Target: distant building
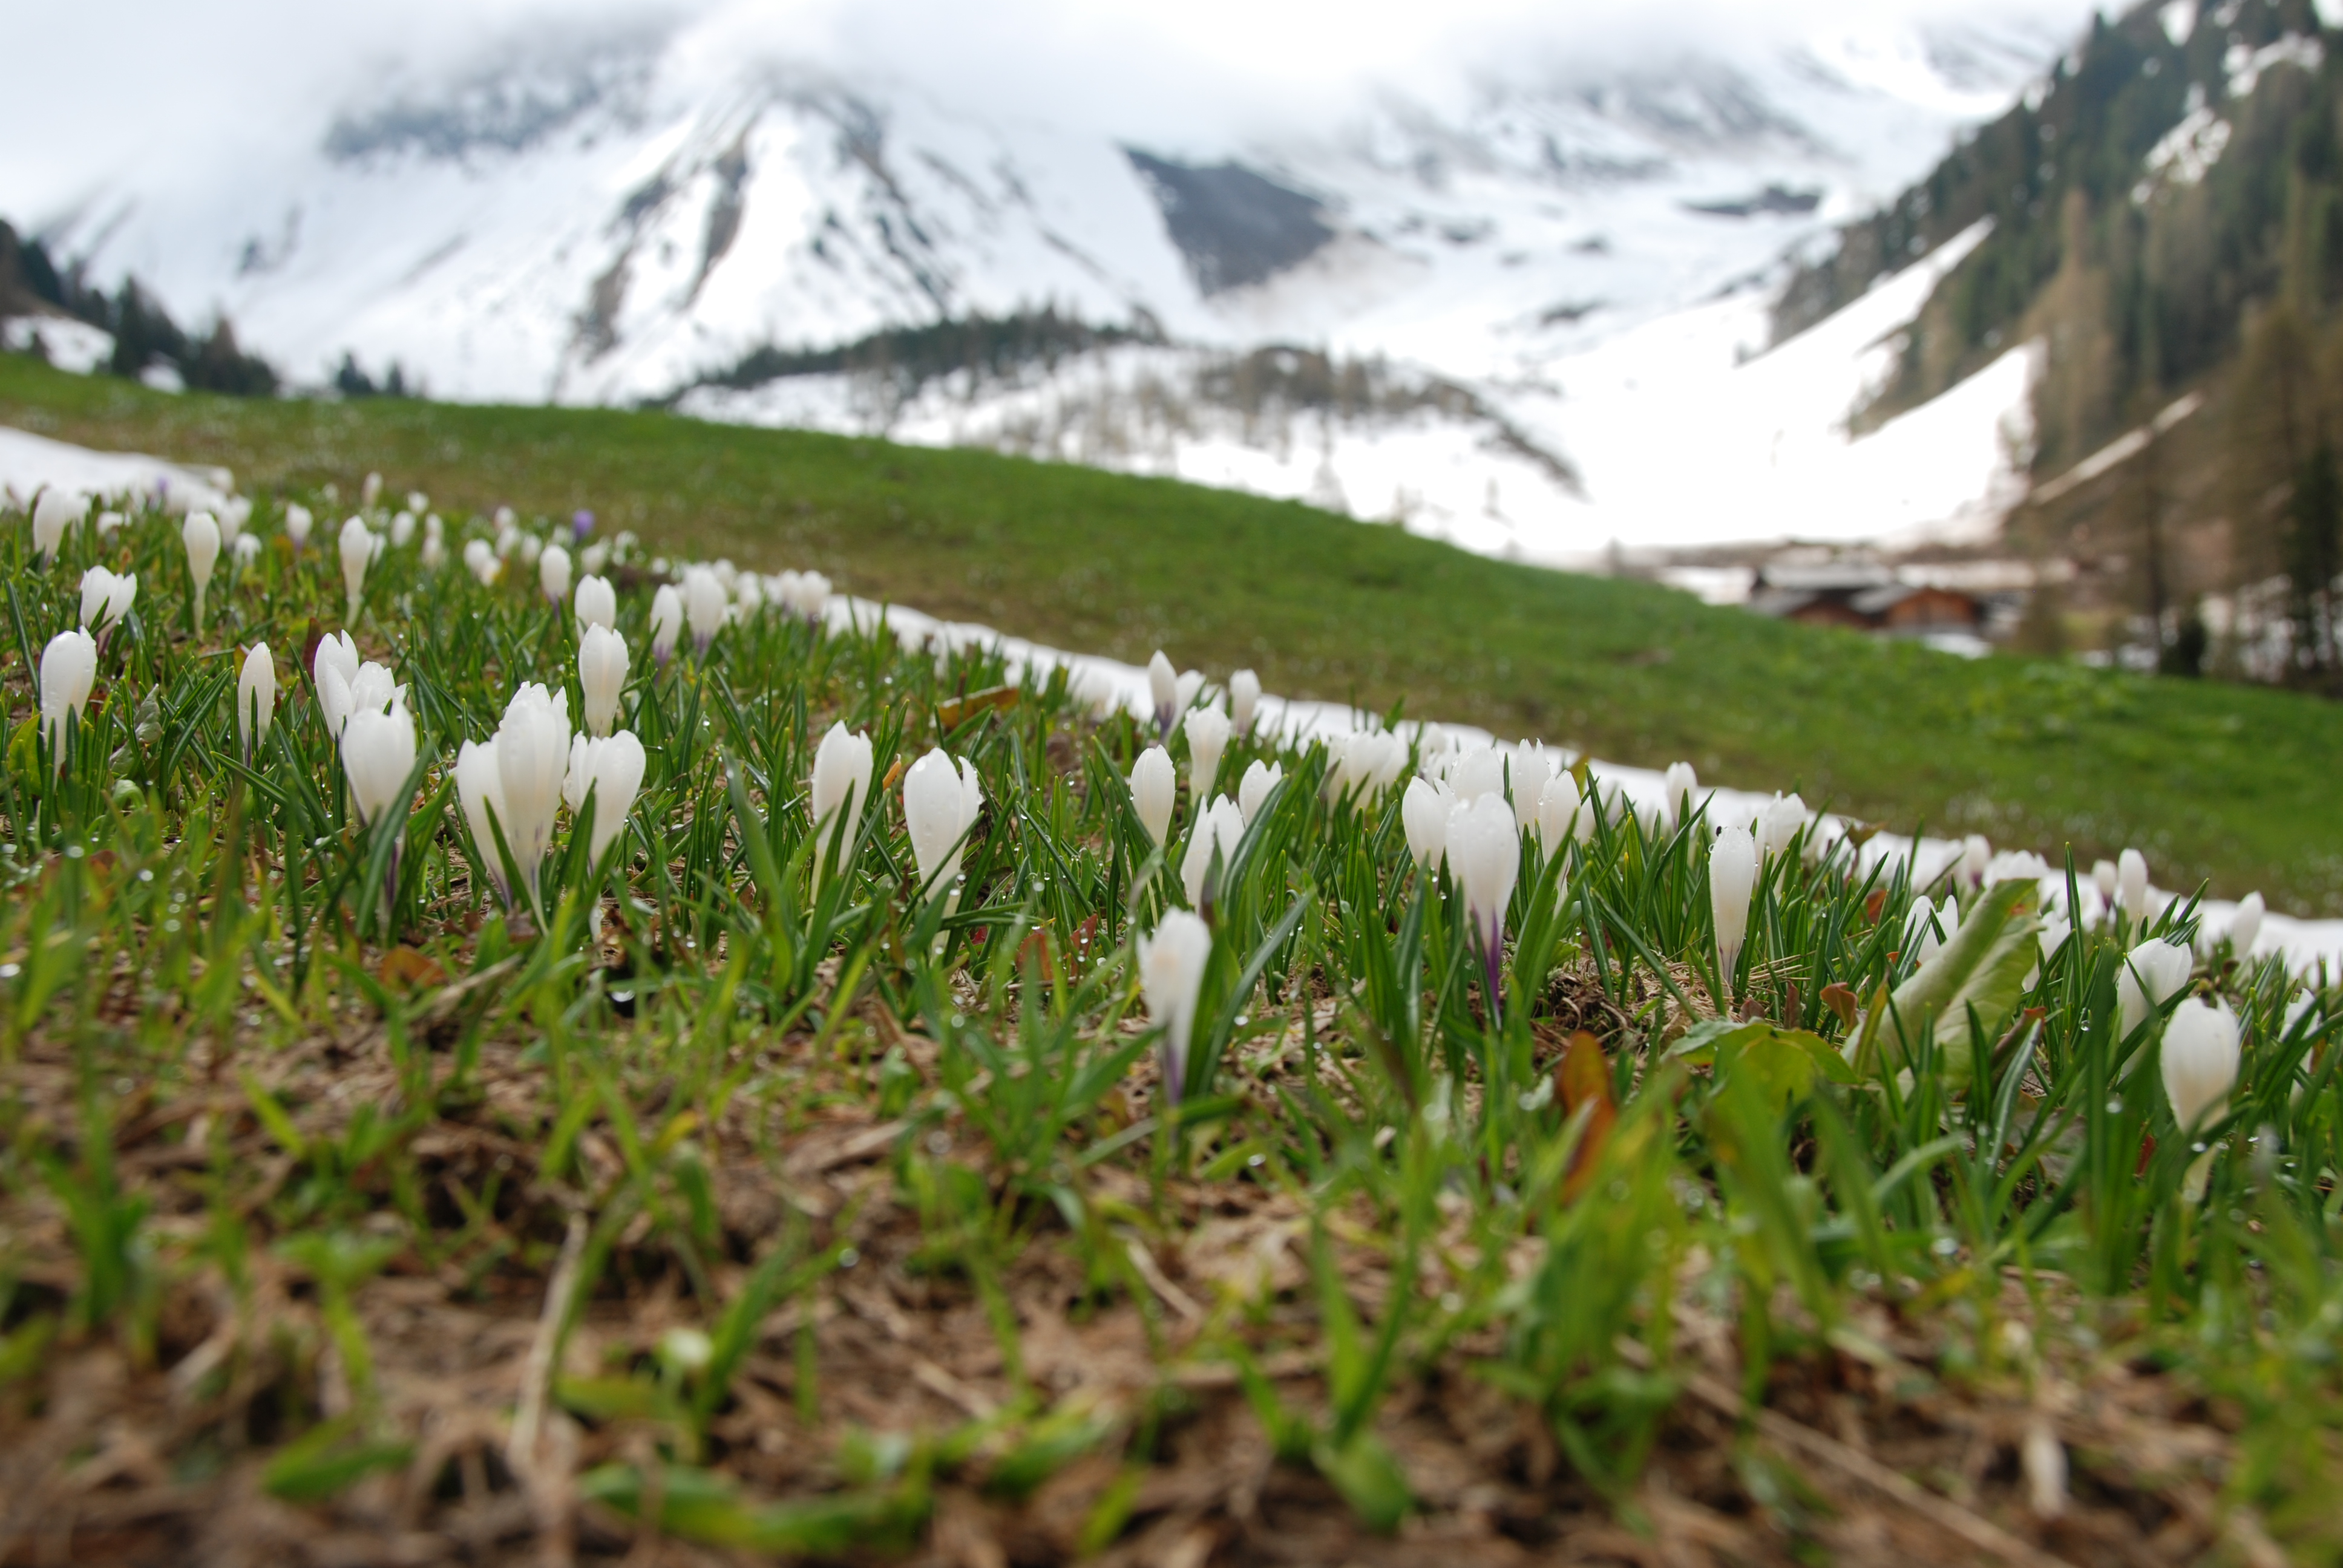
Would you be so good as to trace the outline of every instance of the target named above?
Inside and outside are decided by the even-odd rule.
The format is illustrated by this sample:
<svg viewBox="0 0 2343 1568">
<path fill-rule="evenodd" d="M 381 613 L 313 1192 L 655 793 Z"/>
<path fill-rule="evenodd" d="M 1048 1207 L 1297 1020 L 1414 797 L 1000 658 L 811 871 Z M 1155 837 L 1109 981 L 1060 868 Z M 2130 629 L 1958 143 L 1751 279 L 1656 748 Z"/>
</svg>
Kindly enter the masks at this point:
<svg viewBox="0 0 2343 1568">
<path fill-rule="evenodd" d="M 1988 608 L 1979 596 L 1953 588 L 1907 582 L 1880 565 L 1859 564 L 1809 566 L 1770 565 L 1758 570 L 1746 602 L 1751 611 L 1780 618 L 1900 636 L 1921 637 L 1979 633 L 1985 626 Z"/>
</svg>

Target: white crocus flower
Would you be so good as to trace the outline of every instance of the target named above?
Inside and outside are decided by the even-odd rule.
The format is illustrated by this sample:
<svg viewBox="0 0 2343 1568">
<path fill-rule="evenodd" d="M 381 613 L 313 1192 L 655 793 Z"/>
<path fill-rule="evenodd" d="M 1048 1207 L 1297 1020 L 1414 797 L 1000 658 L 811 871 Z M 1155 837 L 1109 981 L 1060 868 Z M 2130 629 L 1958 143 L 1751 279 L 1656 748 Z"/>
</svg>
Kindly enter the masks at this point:
<svg viewBox="0 0 2343 1568">
<path fill-rule="evenodd" d="M 843 822 L 844 866 L 852 861 L 874 769 L 873 746 L 868 736 L 848 731 L 842 722 L 834 722 L 818 747 L 809 780 L 809 809 L 816 839 L 812 880 L 817 888 L 829 869 L 831 842 Z"/>
<path fill-rule="evenodd" d="M 1211 954 L 1211 930 L 1198 915 L 1184 910 L 1172 910 L 1165 913 L 1153 933 L 1139 937 L 1136 946 L 1141 986 L 1151 1020 L 1161 1029 L 1162 1092 L 1169 1104 L 1177 1106 L 1182 1095 L 1202 976 Z"/>
<path fill-rule="evenodd" d="M 1554 766 L 1554 759 L 1542 747 L 1525 743 L 1513 747 L 1506 759 L 1508 785 L 1518 832 L 1529 832 L 1536 821 L 1544 789 L 1560 770 Z"/>
<path fill-rule="evenodd" d="M 762 613 L 765 607 L 764 580 L 755 572 L 743 572 L 734 585 L 733 597 L 738 618 L 745 621 L 752 620 Z"/>
<path fill-rule="evenodd" d="M 387 532 L 387 541 L 392 548 L 405 548 L 412 539 L 417 525 L 417 518 L 411 510 L 402 509 L 391 518 Z"/>
<path fill-rule="evenodd" d="M 342 734 L 340 752 L 353 805 L 362 823 L 370 825 L 400 802 L 404 788 L 416 765 L 417 744 L 413 719 L 402 705 L 394 703 L 384 709 L 362 709 L 350 714 Z"/>
<path fill-rule="evenodd" d="M 1224 874 L 1232 861 L 1246 828 L 1241 809 L 1224 795 L 1214 799 L 1208 809 L 1198 814 L 1180 869 L 1189 905 L 1201 910 L 1205 905 L 1205 884 L 1215 851 L 1219 855 Z"/>
<path fill-rule="evenodd" d="M 1174 667 L 1160 648 L 1152 655 L 1147 668 L 1151 699 L 1155 720 L 1161 734 L 1168 739 L 1172 725 L 1178 716 L 1178 676 Z"/>
<path fill-rule="evenodd" d="M 256 643 L 246 655 L 240 669 L 236 698 L 238 730 L 245 754 L 248 759 L 265 741 L 271 724 L 277 689 L 273 657 L 266 642 Z"/>
<path fill-rule="evenodd" d="M 103 566 L 88 568 L 81 578 L 79 626 L 102 633 L 119 622 L 127 613 L 136 598 L 136 574 L 117 575 Z"/>
<path fill-rule="evenodd" d="M 502 560 L 486 539 L 475 538 L 467 542 L 462 552 L 462 558 L 467 569 L 482 587 L 493 585 L 502 574 Z"/>
<path fill-rule="evenodd" d="M 1806 820 L 1807 811 L 1802 798 L 1795 792 L 1785 797 L 1777 793 L 1760 813 L 1756 829 L 1757 845 L 1761 859 L 1770 859 L 1785 852 Z M 1983 865 L 1981 860 L 1976 869 L 1981 875 Z"/>
<path fill-rule="evenodd" d="M 198 628 L 203 623 L 206 597 L 222 547 L 222 534 L 217 521 L 206 512 L 190 512 L 182 526 L 182 540 L 186 553 L 193 592 L 195 622 Z"/>
<path fill-rule="evenodd" d="M 1564 770 L 1546 781 L 1536 801 L 1534 819 L 1537 839 L 1548 858 L 1560 854 L 1566 844 L 1583 836 L 1580 830 L 1583 821 L 1591 832 L 1594 811 L 1582 796 L 1575 777 Z"/>
<path fill-rule="evenodd" d="M 585 629 L 597 626 L 606 628 L 615 628 L 617 602 L 614 587 L 604 577 L 588 574 L 580 578 L 575 591 L 574 610 L 582 636 Z"/>
<path fill-rule="evenodd" d="M 971 763 L 963 759 L 957 762 L 939 747 L 923 756 L 905 772 L 902 781 L 902 802 L 908 832 L 920 879 L 920 898 L 928 898 L 950 885 L 959 877 L 966 835 L 977 819 L 984 798 L 980 782 Z"/>
<path fill-rule="evenodd" d="M 1468 802 L 1487 794 L 1502 793 L 1504 787 L 1506 758 L 1502 749 L 1488 745 L 1466 751 L 1453 761 L 1448 770 L 1446 783 L 1458 800 Z"/>
<path fill-rule="evenodd" d="M 1147 748 L 1136 760 L 1129 781 L 1136 813 L 1156 846 L 1164 846 L 1176 799 L 1177 781 L 1175 769 L 1168 750 L 1160 746 Z"/>
<path fill-rule="evenodd" d="M 306 547 L 314 527 L 313 516 L 308 508 L 297 503 L 287 505 L 285 510 L 285 532 L 292 543 L 297 553 Z"/>
<path fill-rule="evenodd" d="M 362 664 L 354 642 L 346 630 L 321 638 L 313 657 L 312 673 L 321 718 L 329 735 L 337 739 L 352 707 L 350 688 Z"/>
<path fill-rule="evenodd" d="M 1964 839 L 1952 869 L 1954 879 L 1961 885 L 1972 889 L 1981 887 L 1993 855 L 1990 843 L 1983 835 L 1970 834 Z"/>
<path fill-rule="evenodd" d="M 1941 939 L 1936 921 L 1936 912 L 1929 899 L 1924 895 L 1916 898 L 1907 915 L 1902 940 L 1902 951 L 1916 958 L 1917 962 L 1925 963 L 1936 957 L 1941 948 Z"/>
<path fill-rule="evenodd" d="M 1730 992 L 1746 933 L 1752 899 L 1757 877 L 1758 859 L 1756 844 L 1746 828 L 1727 827 L 1719 833 L 1710 854 L 1712 909 L 1722 985 Z"/>
<path fill-rule="evenodd" d="M 2165 1027 L 2160 1059 L 2163 1083 L 2177 1124 L 2185 1135 L 2218 1118 L 2238 1075 L 2241 1058 L 2240 1024 L 2226 1001 L 2183 1000 Z M 2202 1198 L 2213 1153 L 2207 1150 L 2190 1164 L 2184 1183 L 2184 1196 L 2191 1202 Z"/>
<path fill-rule="evenodd" d="M 2170 941 L 2158 939 L 2140 943 L 2129 952 L 2117 980 L 2121 1038 L 2127 1038 L 2158 1008 L 2186 987 L 2193 969 L 2193 958 L 2187 949 Z"/>
<path fill-rule="evenodd" d="M 1190 750 L 1190 789 L 1192 799 L 1202 799 L 1210 795 L 1216 781 L 1218 769 L 1231 736 L 1231 720 L 1216 708 L 1207 707 L 1190 709 L 1182 722 Z"/>
<path fill-rule="evenodd" d="M 2241 963 L 2250 960 L 2262 926 L 2266 907 L 2262 895 L 2257 890 L 2248 894 L 2240 902 L 2229 923 L 2227 934 L 2234 957 Z"/>
<path fill-rule="evenodd" d="M 55 564 L 68 528 L 82 520 L 89 506 L 88 498 L 74 491 L 50 487 L 43 489 L 33 506 L 32 528 L 35 553 L 45 564 Z"/>
<path fill-rule="evenodd" d="M 557 605 L 568 597 L 572 573 L 572 561 L 568 549 L 557 544 L 546 548 L 538 558 L 538 566 L 541 590 L 548 600 Z"/>
<path fill-rule="evenodd" d="M 2121 852 L 2117 868 L 2115 902 L 2135 924 L 2146 920 L 2148 886 L 2148 869 L 2144 857 L 2137 849 L 2127 848 Z"/>
<path fill-rule="evenodd" d="M 258 535 L 248 532 L 239 535 L 230 547 L 232 558 L 239 570 L 248 568 L 260 556 L 264 548 L 262 540 Z"/>
<path fill-rule="evenodd" d="M 1258 675 L 1249 668 L 1236 671 L 1232 677 L 1228 687 L 1231 701 L 1231 716 L 1233 731 L 1239 738 L 1250 738 L 1255 722 L 1262 689 Z"/>
<path fill-rule="evenodd" d="M 504 803 L 496 738 L 484 742 L 464 741 L 459 748 L 455 770 L 459 802 L 486 870 L 503 901 L 508 908 L 513 898 L 498 851 L 490 817 L 500 829 L 509 816 Z"/>
<path fill-rule="evenodd" d="M 426 536 L 418 556 L 419 562 L 426 570 L 435 572 L 446 564 L 447 551 L 444 538 L 440 534 L 433 533 Z"/>
<path fill-rule="evenodd" d="M 375 538 L 361 518 L 354 516 L 344 522 L 339 537 L 339 556 L 347 600 L 347 616 L 355 620 L 363 596 L 365 579 L 376 550 Z"/>
<path fill-rule="evenodd" d="M 567 777 L 571 729 L 565 693 L 551 693 L 542 683 L 522 683 L 507 707 L 495 740 L 504 815 L 500 822 L 515 862 L 534 897 L 538 895 L 541 864 L 551 848 L 555 820 Z"/>
<path fill-rule="evenodd" d="M 1664 776 L 1663 788 L 1669 822 L 1679 830 L 1688 821 L 1696 806 L 1695 799 L 1698 789 L 1697 776 L 1692 764 L 1686 760 L 1670 764 Z"/>
<path fill-rule="evenodd" d="M 628 654 L 623 637 L 605 624 L 588 624 L 579 646 L 578 665 L 582 699 L 582 720 L 587 730 L 595 737 L 608 737 L 615 724 L 628 668 Z"/>
<path fill-rule="evenodd" d="M 369 471 L 363 479 L 361 489 L 361 507 L 371 510 L 379 501 L 384 481 L 380 473 Z"/>
<path fill-rule="evenodd" d="M 622 829 L 638 796 L 647 767 L 647 756 L 637 736 L 622 729 L 605 738 L 574 737 L 564 784 L 564 799 L 576 817 L 592 809 L 592 823 L 588 841 L 589 857 L 597 865 Z"/>
<path fill-rule="evenodd" d="M 96 518 L 96 528 L 98 538 L 102 540 L 108 539 L 125 525 L 127 519 L 124 513 L 113 510 L 102 510 Z"/>
<path fill-rule="evenodd" d="M 709 567 L 687 567 L 682 581 L 682 601 L 685 616 L 698 651 L 703 654 L 727 620 L 730 602 L 720 576 Z"/>
<path fill-rule="evenodd" d="M 1248 766 L 1240 782 L 1237 798 L 1239 808 L 1248 826 L 1257 818 L 1271 792 L 1282 779 L 1282 765 L 1255 759 Z"/>
<path fill-rule="evenodd" d="M 83 719 L 94 683 L 97 653 L 96 642 L 87 632 L 76 628 L 60 632 L 45 647 L 39 668 L 40 711 L 59 769 L 64 767 L 67 716 Z"/>
<path fill-rule="evenodd" d="M 684 607 L 681 594 L 674 585 L 661 585 L 654 593 L 649 614 L 650 645 L 657 664 L 662 667 L 674 652 L 684 626 Z"/>
<path fill-rule="evenodd" d="M 599 575 L 606 570 L 609 558 L 609 545 L 606 542 L 599 541 L 586 546 L 579 551 L 578 564 L 584 572 L 590 575 Z"/>
<path fill-rule="evenodd" d="M 1445 833 L 1445 859 L 1464 896 L 1469 920 L 1492 955 L 1501 947 L 1505 912 L 1518 877 L 1520 855 L 1518 831 L 1509 805 L 1499 796 L 1492 794 L 1453 805 Z"/>
<path fill-rule="evenodd" d="M 1412 855 L 1420 869 L 1428 875 L 1436 870 L 1445 852 L 1448 820 L 1457 799 L 1445 784 L 1417 778 L 1410 780 L 1401 799 L 1403 828 Z"/>
</svg>

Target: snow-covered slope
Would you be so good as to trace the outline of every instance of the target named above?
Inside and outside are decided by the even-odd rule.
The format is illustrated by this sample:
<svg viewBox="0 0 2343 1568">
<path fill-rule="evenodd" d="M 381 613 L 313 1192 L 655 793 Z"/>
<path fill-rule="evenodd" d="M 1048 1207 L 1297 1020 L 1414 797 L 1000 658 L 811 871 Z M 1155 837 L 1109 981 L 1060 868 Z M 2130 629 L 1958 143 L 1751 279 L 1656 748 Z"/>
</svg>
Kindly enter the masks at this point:
<svg viewBox="0 0 2343 1568">
<path fill-rule="evenodd" d="M 1998 109 L 2053 55 L 2071 18 L 1836 31 L 1724 53 L 1675 42 L 1632 60 L 1483 71 L 1466 85 L 1378 92 L 1314 123 L 1144 137 L 1039 101 L 1008 113 L 942 81 L 848 74 L 743 38 L 737 8 L 518 54 L 372 96 L 211 178 L 113 181 L 64 214 L 25 214 L 100 278 L 134 271 L 186 318 L 223 308 L 245 341 L 303 378 L 323 379 L 346 351 L 377 372 L 394 360 L 437 397 L 606 403 L 674 396 L 762 347 L 823 347 L 890 328 L 1041 307 L 1160 337 L 1001 377 L 904 384 L 839 376 L 689 391 L 682 406 L 700 414 L 982 442 L 1310 498 L 1492 549 L 1561 560 L 1603 547 L 1788 533 L 1876 536 L 1989 513 L 2009 414 L 2023 404 L 2023 357 L 1863 443 L 1845 440 L 1845 417 L 1925 286 L 1896 281 L 1840 320 L 1762 357 L 1765 289 L 1785 256 L 1926 169 L 1960 126 Z M 1372 407 L 1221 395 L 1262 345 L 1304 347 L 1398 390 Z"/>
</svg>

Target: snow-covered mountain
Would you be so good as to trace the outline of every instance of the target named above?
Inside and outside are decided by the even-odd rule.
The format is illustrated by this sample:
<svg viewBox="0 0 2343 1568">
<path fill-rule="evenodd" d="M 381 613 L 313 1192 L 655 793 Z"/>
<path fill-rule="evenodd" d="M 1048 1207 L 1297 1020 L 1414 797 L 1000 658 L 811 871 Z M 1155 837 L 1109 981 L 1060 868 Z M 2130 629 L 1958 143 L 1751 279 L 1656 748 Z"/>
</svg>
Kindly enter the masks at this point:
<svg viewBox="0 0 2343 1568">
<path fill-rule="evenodd" d="M 347 352 L 447 397 L 590 403 L 668 399 L 703 416 L 973 442 L 1296 496 L 1535 559 L 1569 559 L 1604 548 L 1781 535 L 1867 537 L 1989 518 L 2024 439 L 2024 354 L 1883 432 L 1851 443 L 1844 426 L 1944 254 L 1790 345 L 1767 343 L 1765 303 L 1785 259 L 1924 172 L 1961 127 L 2000 109 L 2065 43 L 2064 18 L 1956 25 L 1894 23 L 1719 53 L 1693 41 L 1649 46 L 1639 60 L 1483 70 L 1463 88 L 1367 94 L 1317 123 L 1180 138 L 955 95 L 951 84 L 852 73 L 740 42 L 737 18 L 723 13 L 502 52 L 467 69 L 380 88 L 215 178 L 115 179 L 62 214 L 21 214 L 96 278 L 133 272 L 186 319 L 225 310 L 246 345 L 317 381 Z M 759 349 L 820 349 L 940 321 L 1042 309 L 1130 334 L 1093 349 L 924 379 L 837 368 L 747 384 L 732 371 Z"/>
</svg>

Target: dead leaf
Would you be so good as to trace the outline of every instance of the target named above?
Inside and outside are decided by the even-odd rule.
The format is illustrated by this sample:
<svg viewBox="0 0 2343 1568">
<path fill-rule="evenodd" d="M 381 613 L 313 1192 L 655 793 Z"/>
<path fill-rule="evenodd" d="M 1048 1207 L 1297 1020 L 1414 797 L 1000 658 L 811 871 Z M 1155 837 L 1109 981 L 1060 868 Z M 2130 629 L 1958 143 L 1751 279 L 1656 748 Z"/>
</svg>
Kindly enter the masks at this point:
<svg viewBox="0 0 2343 1568">
<path fill-rule="evenodd" d="M 989 709 L 1006 709 L 1017 701 L 1020 694 L 1017 687 L 1001 686 L 951 699 L 938 705 L 936 711 L 939 727 L 949 733 L 977 713 Z"/>
<path fill-rule="evenodd" d="M 387 985 L 397 985 L 410 990 L 445 985 L 447 978 L 445 969 L 438 962 L 408 945 L 399 944 L 386 952 L 378 967 L 378 978 Z"/>
<path fill-rule="evenodd" d="M 1566 1117 L 1575 1116 L 1584 1106 L 1593 1106 L 1584 1134 L 1573 1153 L 1565 1179 L 1564 1200 L 1576 1201 L 1590 1179 L 1618 1117 L 1612 1099 L 1610 1067 L 1598 1040 L 1591 1032 L 1582 1030 L 1573 1033 L 1556 1067 L 1556 1092 Z"/>
</svg>

